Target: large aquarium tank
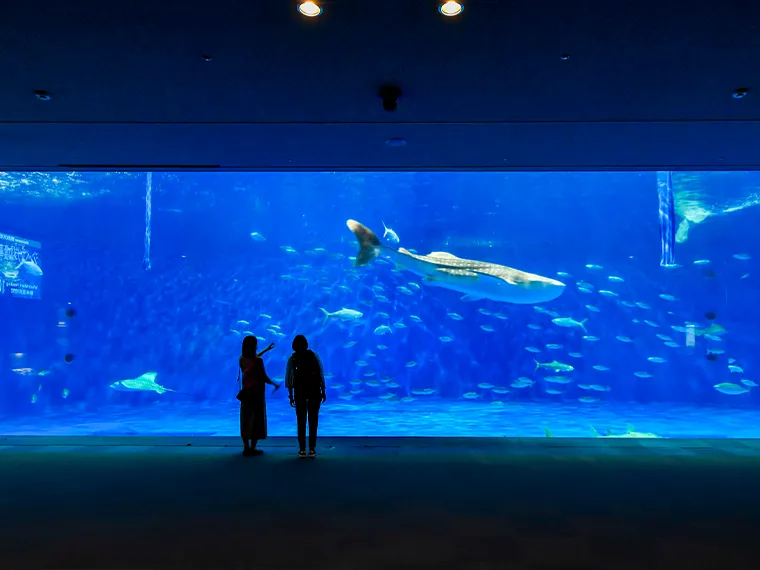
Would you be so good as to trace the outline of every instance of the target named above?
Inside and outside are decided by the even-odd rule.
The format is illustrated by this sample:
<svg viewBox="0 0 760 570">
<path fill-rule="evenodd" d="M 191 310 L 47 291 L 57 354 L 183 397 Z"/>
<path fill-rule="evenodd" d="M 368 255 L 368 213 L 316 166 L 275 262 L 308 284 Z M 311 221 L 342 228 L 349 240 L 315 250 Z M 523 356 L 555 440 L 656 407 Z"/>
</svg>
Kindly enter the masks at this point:
<svg viewBox="0 0 760 570">
<path fill-rule="evenodd" d="M 238 435 L 238 358 L 244 336 L 256 335 L 261 347 L 276 344 L 263 358 L 270 378 L 282 381 L 293 335 L 304 334 L 323 362 L 328 395 L 320 417 L 321 436 L 658 437 L 756 437 L 760 435 L 760 320 L 759 293 L 760 172 L 666 172 L 673 212 L 663 211 L 662 172 L 546 173 L 338 173 L 0 172 L 0 433 L 7 435 Z M 284 389 L 267 392 L 269 436 L 295 436 L 295 416 Z"/>
</svg>

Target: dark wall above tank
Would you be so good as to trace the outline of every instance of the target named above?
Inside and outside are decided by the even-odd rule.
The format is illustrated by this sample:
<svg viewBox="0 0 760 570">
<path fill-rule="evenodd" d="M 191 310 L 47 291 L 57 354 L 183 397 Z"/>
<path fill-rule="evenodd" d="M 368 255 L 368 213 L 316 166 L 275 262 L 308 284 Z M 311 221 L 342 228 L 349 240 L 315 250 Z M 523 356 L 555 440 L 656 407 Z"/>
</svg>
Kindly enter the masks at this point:
<svg viewBox="0 0 760 570">
<path fill-rule="evenodd" d="M 304 18 L 288 0 L 222 1 L 218 2 L 134 0 L 128 2 L 14 0 L 4 3 L 0 26 L 0 169 L 178 169 L 187 168 L 336 170 L 345 169 L 731 169 L 760 168 L 760 155 L 755 148 L 760 136 L 760 6 L 753 2 L 701 0 L 575 1 L 561 2 L 462 0 L 466 10 L 456 18 L 443 18 L 434 0 L 330 1 L 318 18 Z M 402 92 L 395 111 L 385 111 L 377 90 L 386 85 L 397 85 Z"/>
</svg>

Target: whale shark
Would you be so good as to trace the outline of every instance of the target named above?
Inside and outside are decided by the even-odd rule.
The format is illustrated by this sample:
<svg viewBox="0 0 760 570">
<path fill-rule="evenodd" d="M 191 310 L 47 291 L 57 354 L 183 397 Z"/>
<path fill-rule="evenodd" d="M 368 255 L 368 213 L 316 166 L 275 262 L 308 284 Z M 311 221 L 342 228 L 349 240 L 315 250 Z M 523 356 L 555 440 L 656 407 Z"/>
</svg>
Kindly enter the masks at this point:
<svg viewBox="0 0 760 570">
<path fill-rule="evenodd" d="M 348 227 L 355 235 L 360 247 L 355 263 L 358 266 L 366 265 L 376 258 L 381 257 L 388 259 L 400 269 L 409 271 L 421 277 L 426 285 L 439 287 L 463 293 L 472 299 L 486 299 L 516 304 L 534 304 L 551 301 L 559 297 L 565 289 L 565 285 L 560 281 L 494 263 L 459 258 L 448 252 L 432 252 L 427 255 L 414 254 L 402 247 L 397 249 L 383 244 L 371 230 L 357 221 L 351 219 L 346 222 Z"/>
</svg>

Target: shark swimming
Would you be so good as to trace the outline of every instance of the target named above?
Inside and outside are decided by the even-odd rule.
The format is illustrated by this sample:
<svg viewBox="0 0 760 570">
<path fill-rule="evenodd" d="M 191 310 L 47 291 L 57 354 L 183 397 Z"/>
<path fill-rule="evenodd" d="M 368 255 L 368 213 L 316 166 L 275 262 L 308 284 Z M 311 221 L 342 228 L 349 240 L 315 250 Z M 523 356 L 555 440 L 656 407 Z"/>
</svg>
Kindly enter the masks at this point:
<svg viewBox="0 0 760 570">
<path fill-rule="evenodd" d="M 360 248 L 356 258 L 356 266 L 363 266 L 378 257 L 384 257 L 394 263 L 399 269 L 409 271 L 423 278 L 425 284 L 463 293 L 473 299 L 486 299 L 517 304 L 534 304 L 551 301 L 559 297 L 565 289 L 565 285 L 559 281 L 498 264 L 460 258 L 446 252 L 432 252 L 427 255 L 416 255 L 402 247 L 398 249 L 381 244 L 380 240 L 369 228 L 354 220 L 347 220 L 347 226 L 355 235 Z"/>
<path fill-rule="evenodd" d="M 625 439 L 629 438 L 634 439 L 639 439 L 662 438 L 662 436 L 653 433 L 643 432 L 636 432 L 631 424 L 628 424 L 626 433 L 620 434 L 614 434 L 608 429 L 606 435 L 602 435 L 591 425 L 591 432 L 594 438 L 602 438 Z M 545 428 L 545 434 L 547 438 L 553 438 L 554 436 L 552 432 L 549 428 Z"/>
<path fill-rule="evenodd" d="M 113 383 L 108 387 L 117 391 L 134 392 L 155 392 L 161 394 L 168 392 L 174 392 L 174 390 L 166 388 L 156 383 L 157 372 L 147 372 L 136 378 L 117 381 Z"/>
</svg>

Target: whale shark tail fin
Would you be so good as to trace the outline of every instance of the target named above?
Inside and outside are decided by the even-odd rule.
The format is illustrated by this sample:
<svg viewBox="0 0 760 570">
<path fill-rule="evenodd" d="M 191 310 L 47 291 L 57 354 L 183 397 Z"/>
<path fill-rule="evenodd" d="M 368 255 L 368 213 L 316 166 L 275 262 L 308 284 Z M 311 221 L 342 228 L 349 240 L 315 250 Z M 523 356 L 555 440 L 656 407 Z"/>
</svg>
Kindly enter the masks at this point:
<svg viewBox="0 0 760 570">
<path fill-rule="evenodd" d="M 378 238 L 369 228 L 354 220 L 347 220 L 347 227 L 353 232 L 356 237 L 360 247 L 356 257 L 356 266 L 362 266 L 371 262 L 378 254 L 378 249 L 381 245 Z"/>
</svg>

